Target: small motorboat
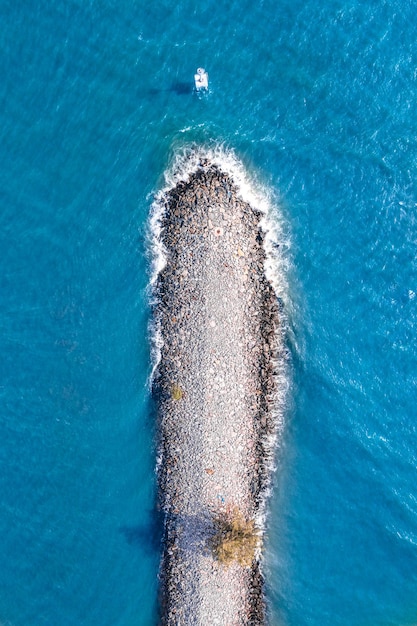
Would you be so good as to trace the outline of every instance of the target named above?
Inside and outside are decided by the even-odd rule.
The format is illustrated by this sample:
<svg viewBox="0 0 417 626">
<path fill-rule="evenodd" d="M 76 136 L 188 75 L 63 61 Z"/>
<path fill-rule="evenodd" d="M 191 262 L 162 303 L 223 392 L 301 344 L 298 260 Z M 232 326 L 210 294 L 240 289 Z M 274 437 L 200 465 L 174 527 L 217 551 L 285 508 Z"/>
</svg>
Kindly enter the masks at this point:
<svg viewBox="0 0 417 626">
<path fill-rule="evenodd" d="M 206 91 L 208 91 L 208 74 L 204 68 L 198 68 L 195 75 L 194 76 L 195 84 L 195 88 L 197 92 Z"/>
</svg>

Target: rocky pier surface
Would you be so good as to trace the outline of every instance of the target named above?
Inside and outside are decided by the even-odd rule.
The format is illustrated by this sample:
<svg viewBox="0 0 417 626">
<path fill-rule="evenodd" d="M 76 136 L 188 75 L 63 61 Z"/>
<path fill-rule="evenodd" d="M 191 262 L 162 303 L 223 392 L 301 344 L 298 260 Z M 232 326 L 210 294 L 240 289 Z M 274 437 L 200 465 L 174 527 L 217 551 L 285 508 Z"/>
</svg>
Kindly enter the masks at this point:
<svg viewBox="0 0 417 626">
<path fill-rule="evenodd" d="M 168 260 L 159 275 L 156 287 L 155 315 L 162 337 L 161 359 L 152 385 L 158 405 L 160 460 L 158 473 L 160 505 L 164 513 L 164 551 L 161 564 L 161 623 L 170 626 L 213 626 L 262 625 L 266 621 L 259 547 L 249 566 L 236 560 L 226 564 L 220 561 L 213 547 L 217 519 L 237 511 L 246 520 L 256 520 L 269 477 L 267 439 L 274 430 L 273 405 L 276 385 L 275 368 L 281 352 L 277 297 L 265 274 L 264 233 L 260 225 L 262 214 L 242 199 L 232 177 L 207 160 L 202 160 L 196 170 L 164 195 L 165 208 L 161 220 L 161 235 Z"/>
</svg>

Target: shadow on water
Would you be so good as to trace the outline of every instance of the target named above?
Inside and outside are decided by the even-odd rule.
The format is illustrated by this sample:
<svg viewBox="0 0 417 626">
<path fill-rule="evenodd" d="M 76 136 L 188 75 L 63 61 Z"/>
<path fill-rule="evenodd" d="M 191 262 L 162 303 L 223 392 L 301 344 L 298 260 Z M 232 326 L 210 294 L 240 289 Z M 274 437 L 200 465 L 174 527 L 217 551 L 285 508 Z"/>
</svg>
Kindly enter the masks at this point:
<svg viewBox="0 0 417 626">
<path fill-rule="evenodd" d="M 124 536 L 128 544 L 134 547 L 140 548 L 150 555 L 154 555 L 157 553 L 161 553 L 164 523 L 163 514 L 155 507 L 150 513 L 149 519 L 146 523 L 135 526 L 123 526 L 119 528 L 120 531 Z"/>
<path fill-rule="evenodd" d="M 177 95 L 191 95 L 194 91 L 193 85 L 187 82 L 173 82 L 170 87 L 162 89 L 153 88 L 148 91 L 149 95 L 154 96 L 163 93 L 169 92 L 174 93 Z"/>
<path fill-rule="evenodd" d="M 171 85 L 171 86 L 170 90 L 178 95 L 188 95 L 192 93 L 194 89 L 193 88 L 192 84 L 191 84 L 187 82 L 176 82 Z"/>
<path fill-rule="evenodd" d="M 119 531 L 123 534 L 128 544 L 135 547 L 142 549 L 149 555 L 161 552 L 164 527 L 164 517 L 159 505 L 158 496 L 158 485 L 155 485 L 155 491 L 153 499 L 153 507 L 149 510 L 146 522 L 136 525 L 119 527 Z M 146 425 L 149 430 L 156 432 L 157 428 L 157 403 L 153 392 L 148 395 L 146 411 Z M 156 462 L 156 449 L 155 451 L 155 464 Z"/>
</svg>

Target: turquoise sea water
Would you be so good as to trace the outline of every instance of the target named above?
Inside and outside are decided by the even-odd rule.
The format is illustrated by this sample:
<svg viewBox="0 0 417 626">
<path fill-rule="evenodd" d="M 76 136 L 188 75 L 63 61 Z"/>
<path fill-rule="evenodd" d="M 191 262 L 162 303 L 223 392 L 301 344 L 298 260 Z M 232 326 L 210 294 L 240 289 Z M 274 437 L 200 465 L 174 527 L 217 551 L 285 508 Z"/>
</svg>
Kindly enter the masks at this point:
<svg viewBox="0 0 417 626">
<path fill-rule="evenodd" d="M 0 415 L 0 623 L 10 626 L 148 626 L 157 622 L 158 525 L 154 510 L 155 483 L 154 415 L 147 385 L 151 364 L 148 337 L 149 310 L 147 288 L 149 277 L 146 232 L 152 192 L 159 188 L 173 155 L 191 142 L 232 147 L 248 171 L 274 198 L 283 223 L 283 252 L 289 288 L 284 292 L 292 366 L 284 440 L 278 454 L 265 563 L 271 624 L 291 626 L 411 626 L 417 623 L 416 353 L 417 293 L 416 273 L 417 151 L 415 4 L 407 0 L 248 1 L 156 2 L 99 1 L 5 2 L 1 3 L 0 251 L 1 396 Z M 209 70 L 210 96 L 200 100 L 189 91 L 193 73 L 200 64 Z"/>
</svg>

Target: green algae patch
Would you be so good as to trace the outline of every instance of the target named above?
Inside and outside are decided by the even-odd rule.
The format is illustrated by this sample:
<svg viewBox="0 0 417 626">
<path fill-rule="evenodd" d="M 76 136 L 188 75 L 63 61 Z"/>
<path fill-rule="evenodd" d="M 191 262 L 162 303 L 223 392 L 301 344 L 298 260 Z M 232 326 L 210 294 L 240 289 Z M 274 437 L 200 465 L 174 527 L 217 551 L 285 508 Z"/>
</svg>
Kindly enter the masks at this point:
<svg viewBox="0 0 417 626">
<path fill-rule="evenodd" d="M 171 396 L 174 401 L 180 401 L 184 396 L 184 392 L 182 388 L 178 385 L 174 384 L 171 389 Z"/>
</svg>

